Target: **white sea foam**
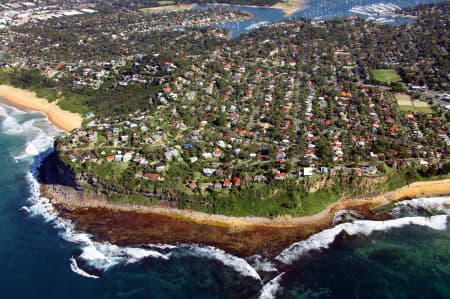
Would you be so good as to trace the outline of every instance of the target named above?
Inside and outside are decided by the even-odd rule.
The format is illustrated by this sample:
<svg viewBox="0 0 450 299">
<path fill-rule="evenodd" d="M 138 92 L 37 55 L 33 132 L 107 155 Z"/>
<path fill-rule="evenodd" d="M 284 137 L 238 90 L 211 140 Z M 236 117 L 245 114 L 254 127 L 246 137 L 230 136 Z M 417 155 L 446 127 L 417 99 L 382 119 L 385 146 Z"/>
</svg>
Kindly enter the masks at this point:
<svg viewBox="0 0 450 299">
<path fill-rule="evenodd" d="M 149 244 L 151 245 L 147 245 L 149 246 L 147 247 L 154 248 L 162 250 L 167 250 L 176 249 L 177 247 L 178 246 L 167 244 Z"/>
<path fill-rule="evenodd" d="M 54 137 L 62 132 L 54 126 L 45 125 L 49 123 L 45 114 L 37 113 L 28 113 L 19 109 L 5 105 L 0 102 L 0 111 L 1 129 L 4 134 L 23 136 L 25 138 L 26 142 L 22 151 L 14 157 L 16 161 L 20 160 L 29 159 L 46 150 L 52 145 Z"/>
<path fill-rule="evenodd" d="M 396 208 L 391 211 L 391 215 L 399 217 L 403 215 L 405 211 L 412 213 L 416 212 L 421 209 L 426 211 L 432 214 L 443 213 L 450 215 L 450 197 L 446 197 L 422 198 L 418 198 L 410 200 L 402 201 L 395 204 Z"/>
<path fill-rule="evenodd" d="M 345 222 L 346 218 L 361 219 L 365 218 L 362 215 L 355 211 L 349 210 L 347 210 L 343 209 L 345 210 L 340 210 L 337 212 L 335 214 L 332 221 L 332 225 L 334 226 L 340 223 Z"/>
<path fill-rule="evenodd" d="M 178 247 L 171 245 L 158 244 L 149 246 L 150 249 L 133 247 L 121 247 L 105 242 L 97 242 L 93 240 L 89 234 L 77 231 L 74 225 L 71 221 L 61 218 L 53 208 L 49 200 L 40 196 L 40 191 L 39 184 L 36 180 L 33 174 L 39 163 L 39 158 L 35 164 L 27 175 L 26 178 L 30 186 L 31 195 L 29 199 L 32 204 L 30 208 L 32 215 L 41 215 L 47 222 L 51 222 L 55 228 L 59 229 L 61 237 L 66 240 L 80 245 L 81 253 L 78 258 L 84 261 L 88 266 L 93 267 L 98 270 L 104 271 L 116 265 L 134 263 L 146 258 L 156 258 L 166 260 L 170 258 Z M 257 280 L 262 281 L 255 269 L 250 266 L 245 260 L 234 256 L 223 251 L 210 246 L 190 245 L 182 245 L 180 249 L 187 252 L 192 252 L 193 255 L 217 260 L 230 267 L 244 276 L 251 277 Z M 71 264 L 71 269 L 78 274 L 85 276 L 78 271 L 79 267 Z M 160 253 L 156 250 L 170 250 L 167 254 Z"/>
<path fill-rule="evenodd" d="M 273 262 L 259 255 L 255 255 L 248 258 L 246 259 L 249 263 L 256 271 L 261 272 L 276 272 L 278 271 Z"/>
<path fill-rule="evenodd" d="M 259 299 L 271 299 L 276 297 L 276 295 L 280 290 L 280 283 L 281 279 L 284 274 L 284 272 L 283 272 L 265 284 L 261 290 L 260 293 Z"/>
<path fill-rule="evenodd" d="M 92 278 L 97 279 L 101 277 L 93 275 L 92 275 L 88 273 L 80 268 L 79 268 L 75 258 L 73 257 L 71 257 L 70 260 L 70 267 L 73 272 L 77 274 L 88 278 Z"/>
<path fill-rule="evenodd" d="M 22 154 L 16 157 L 18 159 L 35 158 L 25 178 L 28 182 L 30 193 L 29 201 L 31 205 L 21 208 L 25 211 L 29 211 L 29 215 L 34 216 L 41 216 L 45 221 L 50 223 L 58 230 L 61 237 L 67 241 L 79 244 L 81 251 L 81 255 L 77 258 L 82 260 L 89 266 L 101 271 L 105 271 L 111 267 L 120 263 L 124 264 L 137 262 L 143 259 L 148 258 L 169 259 L 165 255 L 155 250 L 132 247 L 121 247 L 105 242 L 97 242 L 93 240 L 89 234 L 77 231 L 74 225 L 71 221 L 61 218 L 54 209 L 49 199 L 40 196 L 40 185 L 36 179 L 37 175 L 37 170 L 42 160 L 52 152 L 51 147 L 54 137 L 61 132 L 51 126 L 46 125 L 47 119 L 39 115 L 40 118 L 29 118 L 25 113 L 15 108 L 0 104 L 0 117 L 4 118 L 1 124 L 2 131 L 7 134 L 17 134 L 25 136 L 28 142 Z M 86 277 L 92 278 L 96 277 L 81 269 L 77 263 L 74 257 L 70 264 L 72 270 L 76 273 Z M 20 119 L 26 115 L 28 118 Z"/>
<path fill-rule="evenodd" d="M 105 242 L 97 242 L 92 239 L 91 235 L 76 230 L 74 224 L 70 221 L 59 217 L 48 199 L 40 196 L 40 191 L 39 184 L 36 180 L 31 171 L 27 174 L 26 178 L 30 185 L 31 195 L 29 199 L 32 204 L 30 210 L 32 215 L 41 215 L 47 222 L 51 222 L 55 228 L 59 229 L 61 237 L 66 240 L 80 245 L 81 253 L 78 258 L 86 262 L 86 264 L 98 270 L 105 271 L 111 267 L 120 264 L 124 264 L 135 263 L 145 258 L 154 258 L 169 259 L 165 255 L 153 250 L 134 247 L 121 247 Z M 77 269 L 71 264 L 72 270 Z"/>
<path fill-rule="evenodd" d="M 406 217 L 392 220 L 382 221 L 358 220 L 351 223 L 344 223 L 318 233 L 312 236 L 307 239 L 293 244 L 281 252 L 275 259 L 285 264 L 291 264 L 306 254 L 314 250 L 319 250 L 328 248 L 330 244 L 332 244 L 337 236 L 343 232 L 345 232 L 350 235 L 357 235 L 368 236 L 375 231 L 383 231 L 395 228 L 399 228 L 408 225 L 415 225 L 426 226 L 438 230 L 445 230 L 447 226 L 447 215 L 436 215 L 438 216 L 426 217 Z"/>
<path fill-rule="evenodd" d="M 256 280 L 261 281 L 261 278 L 254 268 L 245 260 L 236 256 L 229 254 L 222 250 L 215 248 L 211 246 L 205 246 L 194 244 L 185 244 L 177 246 L 182 249 L 187 249 L 185 253 L 193 255 L 197 257 L 201 257 L 218 260 L 223 264 L 227 266 L 232 268 L 239 273 L 244 276 L 253 278 Z M 172 251 L 169 255 L 173 255 Z"/>
</svg>

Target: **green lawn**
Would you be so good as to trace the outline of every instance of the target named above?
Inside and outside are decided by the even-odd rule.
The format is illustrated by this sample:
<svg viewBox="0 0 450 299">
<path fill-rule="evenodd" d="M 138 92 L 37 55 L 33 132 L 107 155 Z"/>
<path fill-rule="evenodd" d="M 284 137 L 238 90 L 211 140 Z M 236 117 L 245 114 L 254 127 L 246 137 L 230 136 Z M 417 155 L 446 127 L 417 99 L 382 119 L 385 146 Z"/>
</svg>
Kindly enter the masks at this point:
<svg viewBox="0 0 450 299">
<path fill-rule="evenodd" d="M 423 112 L 429 114 L 433 112 L 429 104 L 423 101 L 412 101 L 410 96 L 408 95 L 395 95 L 395 97 L 399 106 L 400 111 L 405 112 L 411 112 L 411 113 L 416 111 L 419 112 Z"/>
<path fill-rule="evenodd" d="M 171 5 L 175 3 L 175 1 L 171 1 L 165 0 L 167 1 L 158 1 L 158 4 L 161 5 Z"/>
<path fill-rule="evenodd" d="M 389 69 L 377 69 L 371 71 L 371 75 L 373 79 L 378 81 L 384 84 L 389 84 L 392 82 L 397 82 L 401 81 L 401 78 L 395 70 Z"/>
<path fill-rule="evenodd" d="M 432 114 L 433 111 L 432 110 L 430 107 L 416 107 L 415 105 L 415 111 L 422 112 L 429 114 Z"/>
<path fill-rule="evenodd" d="M 413 112 L 414 110 L 413 106 L 407 105 L 399 105 L 399 108 L 401 112 Z"/>
</svg>

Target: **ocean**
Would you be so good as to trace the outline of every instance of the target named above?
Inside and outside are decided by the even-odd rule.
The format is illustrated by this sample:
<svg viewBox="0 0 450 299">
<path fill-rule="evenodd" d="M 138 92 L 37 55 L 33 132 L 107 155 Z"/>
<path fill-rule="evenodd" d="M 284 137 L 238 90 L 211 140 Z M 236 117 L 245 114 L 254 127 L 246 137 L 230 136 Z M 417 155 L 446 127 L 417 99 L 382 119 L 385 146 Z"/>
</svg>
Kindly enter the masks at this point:
<svg viewBox="0 0 450 299">
<path fill-rule="evenodd" d="M 62 132 L 50 124 L 46 116 L 41 113 L 15 108 L 0 100 L 0 263 L 2 267 L 0 278 L 1 298 L 255 298 L 450 298 L 450 234 L 448 217 L 450 213 L 450 197 L 415 200 L 398 204 L 392 213 L 395 219 L 387 221 L 357 221 L 341 224 L 288 247 L 271 261 L 258 256 L 243 259 L 213 247 L 196 244 L 180 244 L 176 245 L 150 244 L 144 247 L 121 247 L 94 241 L 87 233 L 75 231 L 72 223 L 58 217 L 47 200 L 40 197 L 39 186 L 35 174 L 41 160 L 52 151 L 53 138 Z M 363 1 L 341 0 L 334 13 L 330 13 L 331 0 L 311 1 L 309 8 L 298 14 L 310 17 L 342 15 L 353 5 L 371 4 L 379 1 Z M 265 9 L 263 15 L 248 23 L 230 25 L 236 35 L 246 31 L 245 27 L 270 19 L 270 23 L 281 18 L 281 13 L 275 15 Z M 433 1 L 402 1 L 389 2 L 404 6 Z"/>
</svg>

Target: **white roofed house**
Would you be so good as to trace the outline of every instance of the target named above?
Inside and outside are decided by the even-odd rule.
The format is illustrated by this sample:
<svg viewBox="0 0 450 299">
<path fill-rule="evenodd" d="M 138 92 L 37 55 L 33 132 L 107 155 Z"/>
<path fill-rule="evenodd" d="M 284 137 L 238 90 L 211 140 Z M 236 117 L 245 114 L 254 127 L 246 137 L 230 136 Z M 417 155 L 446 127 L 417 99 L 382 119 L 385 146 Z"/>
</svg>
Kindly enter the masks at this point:
<svg viewBox="0 0 450 299">
<path fill-rule="evenodd" d="M 216 169 L 208 168 L 203 168 L 203 170 L 202 171 L 205 176 L 210 176 L 215 173 Z"/>
<path fill-rule="evenodd" d="M 170 161 L 174 158 L 178 157 L 180 154 L 178 150 L 174 148 L 169 148 L 167 152 L 164 153 L 164 155 L 166 159 L 166 160 Z"/>
<path fill-rule="evenodd" d="M 303 176 L 306 177 L 311 177 L 313 175 L 314 169 L 315 168 L 309 167 L 305 167 L 303 170 Z"/>
<path fill-rule="evenodd" d="M 125 162 L 131 161 L 133 157 L 133 153 L 129 152 L 128 152 L 124 154 L 122 158 L 122 161 Z"/>
</svg>

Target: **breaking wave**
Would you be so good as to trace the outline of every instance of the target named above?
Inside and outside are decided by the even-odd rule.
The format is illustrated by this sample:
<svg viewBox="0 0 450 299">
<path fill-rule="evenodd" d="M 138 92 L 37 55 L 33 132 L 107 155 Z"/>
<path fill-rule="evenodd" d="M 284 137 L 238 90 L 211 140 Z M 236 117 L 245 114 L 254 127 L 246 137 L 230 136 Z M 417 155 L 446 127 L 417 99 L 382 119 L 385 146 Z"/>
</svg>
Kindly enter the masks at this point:
<svg viewBox="0 0 450 299">
<path fill-rule="evenodd" d="M 274 278 L 264 285 L 260 292 L 260 294 L 259 299 L 269 299 L 276 298 L 276 294 L 280 291 L 280 283 L 281 279 L 284 274 L 284 272 Z"/>
<path fill-rule="evenodd" d="M 264 272 L 268 273 L 273 272 L 278 272 L 278 270 L 275 266 L 273 262 L 259 255 L 255 255 L 250 257 L 246 259 L 252 267 L 258 272 Z"/>
<path fill-rule="evenodd" d="M 229 254 L 222 250 L 211 246 L 206 246 L 195 244 L 181 244 L 176 248 L 181 249 L 185 249 L 181 251 L 171 251 L 169 254 L 170 256 L 174 254 L 188 255 L 192 255 L 196 257 L 202 257 L 219 261 L 226 266 L 230 267 L 243 276 L 249 277 L 262 282 L 261 278 L 255 269 L 245 260 L 236 256 Z"/>
<path fill-rule="evenodd" d="M 63 132 L 50 124 L 45 114 L 38 112 L 30 112 L 26 111 L 0 103 L 0 117 L 2 133 L 9 135 L 21 136 L 25 138 L 26 141 L 25 146 L 22 151 L 14 155 L 13 153 L 15 161 L 31 159 L 41 152 L 46 150 L 51 147 L 55 136 Z"/>
<path fill-rule="evenodd" d="M 447 215 L 436 215 L 438 216 L 426 217 L 407 217 L 384 221 L 358 220 L 351 223 L 343 223 L 336 226 L 313 235 L 307 239 L 293 244 L 281 252 L 275 259 L 284 264 L 292 264 L 293 262 L 298 260 L 303 256 L 315 250 L 327 249 L 335 240 L 337 236 L 343 233 L 354 236 L 354 235 L 367 236 L 376 231 L 385 231 L 394 228 L 399 228 L 408 225 L 416 225 L 429 227 L 436 230 L 445 230 L 447 227 Z"/>
<path fill-rule="evenodd" d="M 77 274 L 88 278 L 92 278 L 97 279 L 101 277 L 94 275 L 92 275 L 86 272 L 80 268 L 79 268 L 75 258 L 73 257 L 71 257 L 70 260 L 70 266 L 72 271 Z"/>
<path fill-rule="evenodd" d="M 95 242 L 90 234 L 76 230 L 74 223 L 69 220 L 61 218 L 53 207 L 49 199 L 41 196 L 39 183 L 37 179 L 38 169 L 44 158 L 48 156 L 53 150 L 51 146 L 56 135 L 53 131 L 48 132 L 44 129 L 35 127 L 39 121 L 49 121 L 45 119 L 41 120 L 34 118 L 20 121 L 20 117 L 25 117 L 26 113 L 14 108 L 0 104 L 0 117 L 6 116 L 7 122 L 2 121 L 2 130 L 8 134 L 17 134 L 25 136 L 28 141 L 23 153 L 15 159 L 34 157 L 33 163 L 25 177 L 30 189 L 29 206 L 25 206 L 21 209 L 33 216 L 40 216 L 58 230 L 59 235 L 65 240 L 79 245 L 80 253 L 70 258 L 70 267 L 73 272 L 88 278 L 97 278 L 103 272 L 116 265 L 136 263 L 145 259 L 157 259 L 166 260 L 180 252 L 192 254 L 195 256 L 218 260 L 226 266 L 230 267 L 242 275 L 262 281 L 255 269 L 242 259 L 210 246 L 190 245 L 181 245 L 177 246 L 161 244 L 148 245 L 144 248 L 136 247 L 122 247 L 106 242 Z M 44 141 L 36 146 L 36 140 Z"/>
<path fill-rule="evenodd" d="M 25 177 L 29 184 L 31 194 L 29 200 L 31 204 L 29 208 L 30 214 L 35 216 L 39 215 L 43 217 L 46 222 L 50 222 L 58 230 L 61 237 L 66 240 L 73 243 L 79 244 L 81 253 L 78 257 L 71 257 L 71 269 L 76 273 L 91 278 L 97 277 L 80 268 L 76 260 L 82 260 L 85 265 L 97 271 L 105 271 L 111 267 L 120 264 L 126 264 L 135 263 L 146 258 L 160 258 L 165 260 L 170 259 L 165 255 L 153 250 L 134 247 L 121 247 L 105 242 L 98 242 L 93 240 L 91 235 L 87 233 L 77 231 L 73 223 L 69 220 L 61 218 L 54 209 L 49 199 L 40 196 L 40 186 L 36 179 L 37 169 L 43 158 L 53 150 L 51 149 L 37 156 L 37 158 L 29 171 Z"/>
<path fill-rule="evenodd" d="M 448 215 L 450 214 L 450 197 L 436 197 L 432 198 L 418 198 L 410 200 L 404 201 L 399 202 L 395 204 L 396 208 L 391 211 L 390 213 L 392 217 L 398 218 L 411 215 L 424 214 L 429 216 L 444 213 Z"/>
<path fill-rule="evenodd" d="M 105 242 L 98 242 L 93 240 L 90 234 L 82 232 L 76 230 L 74 224 L 69 220 L 61 218 L 53 208 L 51 203 L 47 198 L 41 197 L 39 184 L 36 178 L 36 172 L 43 158 L 51 153 L 51 149 L 39 155 L 38 155 L 30 170 L 26 175 L 26 179 L 29 183 L 31 195 L 29 199 L 31 203 L 29 210 L 31 215 L 40 215 L 48 222 L 52 223 L 55 228 L 58 229 L 61 237 L 66 240 L 73 243 L 79 244 L 81 252 L 77 257 L 72 257 L 70 261 L 70 266 L 73 272 L 88 278 L 95 278 L 99 276 L 88 272 L 91 268 L 96 274 L 98 271 L 103 272 L 114 266 L 121 264 L 129 264 L 138 262 L 148 258 L 155 258 L 165 260 L 169 260 L 172 256 L 187 255 L 192 255 L 196 257 L 202 257 L 216 260 L 229 267 L 244 276 L 254 278 L 255 280 L 262 281 L 256 270 L 245 260 L 227 253 L 222 250 L 209 246 L 204 246 L 193 244 L 182 244 L 177 246 L 161 244 L 149 245 L 145 248 L 133 247 L 121 247 Z M 83 261 L 82 268 L 77 261 Z"/>
</svg>

